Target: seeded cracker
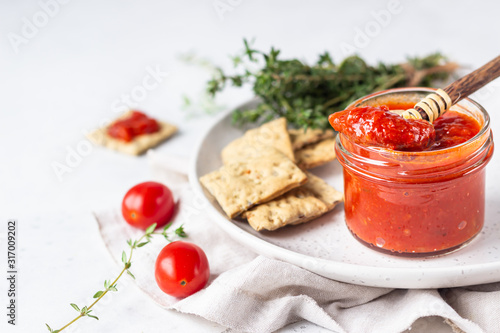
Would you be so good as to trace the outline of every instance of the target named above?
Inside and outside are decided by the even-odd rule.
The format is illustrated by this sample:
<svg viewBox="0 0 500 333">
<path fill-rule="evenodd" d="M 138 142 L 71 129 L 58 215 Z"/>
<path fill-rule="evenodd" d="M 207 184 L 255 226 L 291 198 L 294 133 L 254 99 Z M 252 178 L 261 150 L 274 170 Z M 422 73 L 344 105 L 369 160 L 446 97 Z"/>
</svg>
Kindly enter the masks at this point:
<svg viewBox="0 0 500 333">
<path fill-rule="evenodd" d="M 124 153 L 132 155 L 139 155 L 151 148 L 156 146 L 177 132 L 177 127 L 168 123 L 157 121 L 160 127 L 159 132 L 145 134 L 137 136 L 130 142 L 126 142 L 114 138 L 108 135 L 107 132 L 109 125 L 95 130 L 87 135 L 88 139 L 95 144 Z M 115 120 L 123 119 L 130 116 L 131 112 L 128 112 Z"/>
<path fill-rule="evenodd" d="M 297 163 L 299 167 L 305 170 L 313 168 L 327 163 L 334 160 L 336 156 L 335 151 L 335 138 L 330 138 L 311 145 L 305 146 L 304 148 L 300 149 L 295 152 L 295 156 Z"/>
<path fill-rule="evenodd" d="M 333 130 L 312 129 L 310 128 L 306 129 L 300 128 L 302 129 L 290 129 L 288 130 L 292 145 L 292 149 L 295 151 L 300 149 L 307 145 L 321 141 L 330 138 L 334 137 L 335 134 Z"/>
<path fill-rule="evenodd" d="M 258 231 L 265 230 L 275 230 L 286 225 L 293 225 L 307 222 L 320 216 L 333 209 L 337 204 L 343 200 L 343 195 L 325 182 L 320 178 L 307 172 L 308 180 L 306 184 L 294 189 L 275 199 L 266 203 L 257 206 L 251 209 L 244 214 L 252 228 Z"/>
<path fill-rule="evenodd" d="M 291 161 L 287 157 L 277 150 L 271 147 L 260 148 L 260 156 L 243 161 L 243 160 L 230 163 L 215 171 L 200 178 L 201 184 L 213 195 L 229 218 L 233 218 L 257 204 L 269 201 L 290 190 L 303 184 L 307 181 L 307 176 Z"/>
<path fill-rule="evenodd" d="M 244 134 L 244 136 L 235 140 L 226 146 L 222 151 L 222 158 L 224 165 L 238 160 L 242 160 L 254 157 L 260 155 L 253 150 L 245 148 L 249 146 L 270 146 L 275 148 L 281 152 L 291 160 L 294 161 L 294 154 L 287 128 L 287 122 L 285 118 L 280 118 L 264 124 L 257 128 L 249 130 Z"/>
</svg>

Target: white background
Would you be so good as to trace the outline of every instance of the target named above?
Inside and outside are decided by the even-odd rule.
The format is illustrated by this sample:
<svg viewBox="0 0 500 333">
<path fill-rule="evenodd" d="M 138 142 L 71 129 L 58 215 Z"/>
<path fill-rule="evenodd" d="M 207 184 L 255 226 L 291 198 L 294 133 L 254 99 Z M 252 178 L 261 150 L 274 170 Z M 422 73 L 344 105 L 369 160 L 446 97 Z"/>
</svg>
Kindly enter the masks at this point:
<svg viewBox="0 0 500 333">
<path fill-rule="evenodd" d="M 152 116 L 177 124 L 181 129 L 178 135 L 157 150 L 188 156 L 200 134 L 213 118 L 201 110 L 181 111 L 183 94 L 198 99 L 209 76 L 204 69 L 181 62 L 180 56 L 191 52 L 228 69 L 232 66 L 228 56 L 241 50 L 243 37 L 256 38 L 255 47 L 267 51 L 272 45 L 282 50 L 283 57 L 295 57 L 312 62 L 320 52 L 329 50 L 337 63 L 348 54 L 342 45 L 351 45 L 369 62 L 403 62 L 406 56 L 424 55 L 438 50 L 470 69 L 479 66 L 500 54 L 499 1 L 396 1 L 396 12 L 377 24 L 377 13 L 392 8 L 389 1 L 270 1 L 220 0 L 190 1 L 72 0 L 53 8 L 52 16 L 44 15 L 43 5 L 54 1 L 0 1 L 0 150 L 0 220 L 19 219 L 18 282 L 18 327 L 7 326 L 5 315 L 0 310 L 0 328 L 13 332 L 42 332 L 46 321 L 55 329 L 77 314 L 68 303 L 85 304 L 104 280 L 118 271 L 101 241 L 90 211 L 118 206 L 127 188 L 150 177 L 146 157 L 130 157 L 95 147 L 80 160 L 74 160 L 70 171 L 58 178 L 53 168 L 54 164 L 67 164 L 68 153 L 84 146 L 84 133 L 106 120 L 116 117 L 114 103 L 141 86 L 149 68 L 168 73 L 157 87 L 148 92 L 136 105 Z M 70 332 L 99 332 L 225 331 L 222 327 L 197 318 L 163 310 L 128 282 L 115 294 L 96 307 L 99 322 L 84 318 Z M 475 97 L 490 112 L 494 131 L 500 132 L 500 83 L 496 82 Z M 252 97 L 251 89 L 229 90 L 217 101 L 230 108 Z M 496 153 L 488 170 L 488 181 L 499 183 L 499 157 Z M 285 329 L 289 331 L 321 331 L 318 327 L 301 323 Z M 0 304 L 5 304 L 7 285 L 2 277 L 0 284 Z M 368 29 L 371 36 L 360 45 L 358 34 Z M 1 227 L 1 253 L 5 252 L 5 227 Z M 36 23 L 40 26 L 29 33 L 26 22 Z M 447 332 L 437 319 L 430 324 Z M 4 269 L 5 255 L 1 255 L 0 266 Z M 418 323 L 411 332 L 418 331 Z"/>
</svg>

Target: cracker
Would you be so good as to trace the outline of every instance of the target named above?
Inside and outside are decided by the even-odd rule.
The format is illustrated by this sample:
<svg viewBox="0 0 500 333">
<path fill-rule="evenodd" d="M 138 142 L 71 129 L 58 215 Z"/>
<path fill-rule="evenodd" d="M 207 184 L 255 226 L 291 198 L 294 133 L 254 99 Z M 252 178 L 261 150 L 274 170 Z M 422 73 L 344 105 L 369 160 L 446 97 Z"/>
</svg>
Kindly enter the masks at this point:
<svg viewBox="0 0 500 333">
<path fill-rule="evenodd" d="M 327 163 L 334 160 L 336 156 L 335 151 L 335 138 L 330 138 L 304 147 L 300 149 L 295 152 L 295 156 L 298 166 L 303 169 L 307 170 Z"/>
<path fill-rule="evenodd" d="M 304 185 L 300 186 L 269 202 L 256 206 L 245 213 L 245 217 L 253 228 L 258 231 L 264 230 L 275 230 L 287 225 L 294 225 L 304 223 L 312 220 L 320 216 L 333 209 L 343 199 L 343 195 L 325 182 L 320 178 L 307 172 L 308 182 Z"/>
<path fill-rule="evenodd" d="M 278 198 L 269 202 L 255 207 L 248 211 L 245 215 L 251 227 L 257 231 L 266 230 L 275 230 L 286 225 L 302 223 L 309 221 L 327 212 L 327 207 L 323 202 L 315 197 L 309 191 L 299 188 L 290 191 Z"/>
<path fill-rule="evenodd" d="M 332 210 L 338 203 L 343 201 L 343 193 L 338 191 L 327 183 L 321 178 L 314 175 L 308 172 L 305 173 L 308 177 L 308 182 L 304 185 L 302 187 L 312 192 L 314 196 L 326 204 L 328 211 Z"/>
<path fill-rule="evenodd" d="M 294 154 L 287 128 L 287 122 L 285 118 L 280 118 L 264 124 L 257 128 L 249 130 L 242 137 L 235 140 L 226 146 L 222 151 L 222 158 L 224 165 L 238 160 L 242 160 L 258 156 L 258 152 L 248 151 L 247 147 L 261 147 L 270 146 L 275 148 L 281 152 L 291 160 L 294 161 Z"/>
<path fill-rule="evenodd" d="M 260 152 L 260 156 L 249 159 L 228 163 L 221 168 L 200 178 L 201 183 L 215 198 L 228 217 L 233 218 L 257 204 L 269 201 L 290 190 L 303 184 L 307 181 L 307 176 L 291 161 L 287 157 L 277 150 L 271 147 L 268 147 Z"/>
<path fill-rule="evenodd" d="M 165 122 L 157 121 L 160 127 L 159 132 L 144 134 L 134 137 L 129 143 L 112 137 L 107 134 L 107 130 L 110 125 L 97 129 L 87 135 L 88 139 L 95 144 L 124 153 L 132 155 L 139 155 L 163 142 L 177 132 L 177 127 L 171 124 Z M 128 112 L 123 115 L 114 121 L 126 118 L 132 113 Z"/>
<path fill-rule="evenodd" d="M 295 151 L 300 149 L 307 145 L 321 141 L 330 138 L 334 137 L 335 134 L 333 130 L 312 129 L 310 128 L 306 129 L 300 128 L 302 129 L 290 129 L 288 130 L 290 137 L 292 145 L 292 149 Z"/>
</svg>

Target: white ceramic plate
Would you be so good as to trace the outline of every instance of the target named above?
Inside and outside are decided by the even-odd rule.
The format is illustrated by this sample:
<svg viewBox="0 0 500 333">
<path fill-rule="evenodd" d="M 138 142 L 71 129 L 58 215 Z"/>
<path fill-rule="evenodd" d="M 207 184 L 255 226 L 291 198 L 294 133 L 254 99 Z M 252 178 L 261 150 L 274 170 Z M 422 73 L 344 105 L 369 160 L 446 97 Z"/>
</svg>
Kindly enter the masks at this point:
<svg viewBox="0 0 500 333">
<path fill-rule="evenodd" d="M 425 259 L 409 259 L 379 253 L 366 247 L 353 238 L 345 225 L 343 205 L 339 205 L 331 212 L 309 223 L 287 227 L 271 232 L 256 232 L 247 223 L 228 219 L 214 199 L 203 189 L 198 180 L 203 175 L 219 168 L 222 164 L 220 153 L 223 147 L 231 141 L 243 134 L 244 130 L 231 126 L 231 113 L 229 112 L 218 118 L 204 135 L 196 149 L 189 175 L 191 183 L 196 192 L 209 202 L 208 212 L 217 224 L 235 239 L 260 254 L 291 263 L 309 270 L 325 277 L 348 283 L 378 287 L 401 288 L 437 288 L 462 286 L 500 281 L 500 213 L 498 203 L 490 202 L 493 196 L 487 196 L 486 222 L 482 232 L 466 247 L 454 253 L 435 258 Z M 343 190 L 342 169 L 339 162 L 335 161 L 311 171 L 320 176 L 337 189 Z M 250 101 L 240 107 L 245 108 L 251 107 L 257 101 Z"/>
</svg>

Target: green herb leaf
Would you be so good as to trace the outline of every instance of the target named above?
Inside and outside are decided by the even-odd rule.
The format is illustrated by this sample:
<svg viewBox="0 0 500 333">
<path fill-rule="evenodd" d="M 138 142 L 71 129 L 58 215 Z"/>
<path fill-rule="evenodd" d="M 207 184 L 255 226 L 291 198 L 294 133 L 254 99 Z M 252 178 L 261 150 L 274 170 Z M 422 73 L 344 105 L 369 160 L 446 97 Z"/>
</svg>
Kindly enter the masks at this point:
<svg viewBox="0 0 500 333">
<path fill-rule="evenodd" d="M 93 318 L 97 320 L 99 320 L 99 318 L 93 315 L 86 314 L 88 315 L 86 316 Z"/>
<path fill-rule="evenodd" d="M 192 103 L 190 99 L 187 95 L 182 95 L 182 98 L 184 107 L 189 107 Z"/>
<path fill-rule="evenodd" d="M 138 244 L 137 246 L 138 248 L 142 247 L 150 242 L 148 240 L 147 242 L 143 242 Z"/>
<path fill-rule="evenodd" d="M 175 234 L 181 238 L 186 238 L 187 236 L 183 227 L 183 225 L 182 225 L 175 230 Z"/>
<path fill-rule="evenodd" d="M 127 264 L 127 257 L 125 251 L 123 251 L 122 254 L 122 262 L 125 264 Z"/>
<path fill-rule="evenodd" d="M 76 304 L 72 303 L 70 304 L 76 311 L 80 312 L 80 310 L 78 306 Z"/>
<path fill-rule="evenodd" d="M 99 291 L 95 293 L 93 297 L 94 298 L 99 298 L 103 293 L 103 291 Z"/>
<path fill-rule="evenodd" d="M 147 228 L 145 232 L 146 234 L 147 235 L 148 235 L 154 232 L 155 228 L 156 230 L 157 223 L 153 223 L 152 225 Z"/>
<path fill-rule="evenodd" d="M 127 273 L 134 279 L 136 279 L 134 275 L 128 270 L 127 269 Z"/>
</svg>

